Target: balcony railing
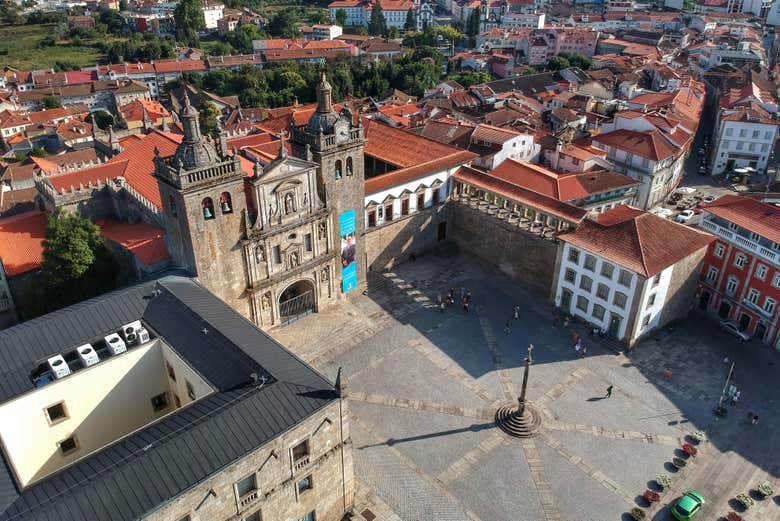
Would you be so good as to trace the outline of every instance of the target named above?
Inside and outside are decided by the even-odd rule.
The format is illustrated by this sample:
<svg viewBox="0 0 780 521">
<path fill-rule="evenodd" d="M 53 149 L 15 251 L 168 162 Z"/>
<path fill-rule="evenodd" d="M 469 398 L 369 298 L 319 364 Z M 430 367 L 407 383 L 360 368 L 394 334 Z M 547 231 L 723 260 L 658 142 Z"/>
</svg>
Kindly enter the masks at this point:
<svg viewBox="0 0 780 521">
<path fill-rule="evenodd" d="M 745 250 L 750 252 L 766 261 L 771 263 L 776 266 L 780 266 L 780 253 L 761 245 L 717 224 L 710 220 L 704 218 L 700 225 L 703 229 L 715 235 L 725 239 Z"/>
<path fill-rule="evenodd" d="M 309 464 L 310 459 L 308 455 L 307 455 L 297 459 L 293 462 L 293 467 L 295 471 L 297 471 L 305 467 Z"/>
<path fill-rule="evenodd" d="M 773 315 L 773 312 L 769 312 L 764 309 L 757 304 L 751 301 L 746 298 L 742 298 L 742 304 L 754 311 L 770 319 Z"/>
<path fill-rule="evenodd" d="M 239 499 L 239 504 L 242 509 L 251 504 L 258 499 L 259 494 L 257 488 L 251 492 L 248 493 Z"/>
</svg>

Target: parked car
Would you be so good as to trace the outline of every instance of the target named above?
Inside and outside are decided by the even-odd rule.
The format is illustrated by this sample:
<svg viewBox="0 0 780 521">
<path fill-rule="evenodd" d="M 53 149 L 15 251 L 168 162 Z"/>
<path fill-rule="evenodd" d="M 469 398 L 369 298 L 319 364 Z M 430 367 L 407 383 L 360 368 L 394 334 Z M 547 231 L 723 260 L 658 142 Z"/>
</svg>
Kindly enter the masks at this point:
<svg viewBox="0 0 780 521">
<path fill-rule="evenodd" d="M 674 213 L 672 210 L 664 208 L 655 208 L 651 210 L 649 212 L 657 215 L 663 218 L 670 218 Z"/>
<path fill-rule="evenodd" d="M 701 509 L 705 503 L 704 499 L 697 491 L 689 490 L 679 499 L 672 509 L 672 513 L 675 518 L 681 521 L 691 521 Z"/>
<path fill-rule="evenodd" d="M 740 330 L 739 325 L 732 321 L 720 321 L 720 327 L 723 331 L 739 338 L 744 341 L 749 340 L 750 336 L 746 333 Z"/>
<path fill-rule="evenodd" d="M 710 203 L 716 200 L 717 198 L 716 196 L 710 195 L 706 195 L 702 200 L 702 202 L 706 203 Z"/>
<path fill-rule="evenodd" d="M 678 215 L 676 216 L 674 220 L 679 223 L 686 223 L 690 221 L 693 217 L 695 214 L 694 210 L 693 210 L 688 209 L 683 211 Z"/>
</svg>

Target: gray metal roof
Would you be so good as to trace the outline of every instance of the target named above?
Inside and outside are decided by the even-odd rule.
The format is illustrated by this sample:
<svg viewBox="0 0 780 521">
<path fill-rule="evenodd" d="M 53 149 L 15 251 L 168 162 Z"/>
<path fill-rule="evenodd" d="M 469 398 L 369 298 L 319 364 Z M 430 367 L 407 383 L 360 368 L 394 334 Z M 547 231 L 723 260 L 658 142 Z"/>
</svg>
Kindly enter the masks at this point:
<svg viewBox="0 0 780 521">
<path fill-rule="evenodd" d="M 0 376 L 0 403 L 33 389 L 28 372 L 40 360 L 120 328 L 124 324 L 140 319 L 212 384 L 217 392 L 106 448 L 22 491 L 18 490 L 5 458 L 0 459 L 0 521 L 21 520 L 89 520 L 114 521 L 138 519 L 299 423 L 338 397 L 333 385 L 194 281 L 180 277 L 168 277 L 111 293 L 0 332 L 0 361 L 6 369 Z M 258 384 L 250 377 L 253 372 L 262 378 Z"/>
</svg>

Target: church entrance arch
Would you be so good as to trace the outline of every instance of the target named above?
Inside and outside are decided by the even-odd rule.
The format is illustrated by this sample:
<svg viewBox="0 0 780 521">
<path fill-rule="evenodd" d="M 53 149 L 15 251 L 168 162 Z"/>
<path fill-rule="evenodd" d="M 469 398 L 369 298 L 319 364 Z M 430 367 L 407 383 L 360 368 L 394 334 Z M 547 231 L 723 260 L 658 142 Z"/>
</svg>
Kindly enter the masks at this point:
<svg viewBox="0 0 780 521">
<path fill-rule="evenodd" d="M 304 279 L 296 282 L 287 287 L 280 295 L 279 300 L 279 313 L 281 325 L 285 325 L 304 317 L 315 311 L 315 301 L 314 286 L 312 282 Z"/>
</svg>

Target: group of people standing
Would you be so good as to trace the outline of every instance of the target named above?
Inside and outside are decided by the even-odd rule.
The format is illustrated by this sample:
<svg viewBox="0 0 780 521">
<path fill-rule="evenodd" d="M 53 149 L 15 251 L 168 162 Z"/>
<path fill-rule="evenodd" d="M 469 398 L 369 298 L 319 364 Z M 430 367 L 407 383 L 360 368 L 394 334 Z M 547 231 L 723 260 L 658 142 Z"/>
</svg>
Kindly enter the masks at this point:
<svg viewBox="0 0 780 521">
<path fill-rule="evenodd" d="M 455 304 L 455 289 L 451 287 L 443 297 L 441 290 L 437 296 L 437 303 L 441 312 L 443 313 L 446 307 Z M 470 308 L 471 300 L 471 292 L 464 287 L 460 287 L 460 299 L 464 312 L 468 313 Z"/>
</svg>

